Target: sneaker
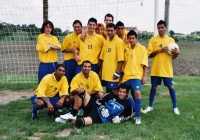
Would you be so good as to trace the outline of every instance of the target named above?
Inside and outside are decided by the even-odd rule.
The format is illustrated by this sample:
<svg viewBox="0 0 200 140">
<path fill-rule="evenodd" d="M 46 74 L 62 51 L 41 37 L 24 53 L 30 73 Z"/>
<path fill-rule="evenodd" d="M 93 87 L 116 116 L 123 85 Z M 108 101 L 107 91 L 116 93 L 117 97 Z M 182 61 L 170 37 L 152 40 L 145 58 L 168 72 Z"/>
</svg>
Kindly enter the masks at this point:
<svg viewBox="0 0 200 140">
<path fill-rule="evenodd" d="M 53 113 L 51 112 L 46 113 L 51 117 L 54 118 L 58 117 L 55 113 L 54 111 Z"/>
<path fill-rule="evenodd" d="M 147 114 L 146 113 L 141 107 L 141 111 L 139 111 L 143 114 Z"/>
<path fill-rule="evenodd" d="M 176 115 L 180 115 L 180 110 L 179 112 L 178 108 L 174 108 L 173 111 Z"/>
<path fill-rule="evenodd" d="M 67 120 L 75 120 L 76 118 L 76 116 L 74 116 L 70 113 L 68 113 L 64 115 L 60 115 L 60 118 Z"/>
<path fill-rule="evenodd" d="M 59 117 L 58 116 L 55 120 L 55 122 L 62 123 L 66 123 L 66 120 L 63 119 Z"/>
<path fill-rule="evenodd" d="M 135 124 L 141 124 L 141 118 L 137 117 L 135 117 Z"/>
<path fill-rule="evenodd" d="M 145 108 L 146 109 L 142 111 L 145 113 L 149 112 L 153 110 L 153 107 L 148 106 Z"/>
<path fill-rule="evenodd" d="M 79 109 L 77 115 L 79 116 L 83 116 L 84 112 L 84 110 L 83 109 Z"/>
<path fill-rule="evenodd" d="M 37 115 L 39 115 L 39 114 L 41 110 L 42 109 L 38 110 L 37 111 Z"/>
<path fill-rule="evenodd" d="M 32 120 L 39 119 L 37 115 L 37 114 L 32 113 L 31 116 L 31 118 Z"/>
</svg>

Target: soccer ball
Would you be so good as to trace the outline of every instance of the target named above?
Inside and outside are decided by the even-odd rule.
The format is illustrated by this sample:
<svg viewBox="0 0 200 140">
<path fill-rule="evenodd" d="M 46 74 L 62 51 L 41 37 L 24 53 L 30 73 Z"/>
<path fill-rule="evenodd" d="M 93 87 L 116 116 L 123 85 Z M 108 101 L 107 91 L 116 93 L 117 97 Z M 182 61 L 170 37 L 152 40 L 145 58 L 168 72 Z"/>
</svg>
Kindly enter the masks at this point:
<svg viewBox="0 0 200 140">
<path fill-rule="evenodd" d="M 168 43 L 167 49 L 167 53 L 170 55 L 174 55 L 171 53 L 172 49 L 176 49 L 175 48 L 179 49 L 179 46 L 175 43 L 170 43 L 169 45 Z"/>
</svg>

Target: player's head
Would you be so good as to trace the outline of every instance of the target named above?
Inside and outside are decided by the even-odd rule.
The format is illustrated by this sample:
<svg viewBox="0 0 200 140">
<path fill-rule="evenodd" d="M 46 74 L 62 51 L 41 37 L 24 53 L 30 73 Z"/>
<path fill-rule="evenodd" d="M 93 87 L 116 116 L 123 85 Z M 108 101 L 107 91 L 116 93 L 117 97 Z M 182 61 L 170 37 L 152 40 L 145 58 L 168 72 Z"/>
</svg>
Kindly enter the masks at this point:
<svg viewBox="0 0 200 140">
<path fill-rule="evenodd" d="M 55 72 L 55 76 L 58 78 L 60 78 L 65 75 L 66 69 L 65 65 L 63 64 L 58 64 L 56 67 Z"/>
<path fill-rule="evenodd" d="M 116 24 L 116 33 L 118 36 L 122 36 L 123 35 L 124 27 L 124 23 L 120 21 L 119 20 Z"/>
<path fill-rule="evenodd" d="M 162 20 L 161 20 L 157 23 L 157 27 L 158 33 L 161 37 L 162 36 L 165 34 L 167 26 L 166 28 L 166 22 Z"/>
<path fill-rule="evenodd" d="M 97 24 L 97 20 L 96 19 L 92 17 L 92 19 L 91 17 L 88 21 L 87 27 L 88 25 L 88 31 L 90 32 L 94 32 L 96 28 Z"/>
<path fill-rule="evenodd" d="M 104 25 L 102 23 L 98 23 L 96 28 L 95 31 L 97 34 L 103 35 L 104 29 Z"/>
<path fill-rule="evenodd" d="M 74 31 L 77 35 L 82 33 L 82 25 L 81 21 L 77 20 L 75 20 L 72 25 L 74 29 Z"/>
<path fill-rule="evenodd" d="M 129 87 L 125 84 L 120 84 L 118 88 L 118 98 L 123 99 L 127 97 L 129 91 Z"/>
<path fill-rule="evenodd" d="M 92 63 L 88 60 L 86 60 L 82 62 L 82 73 L 85 74 L 89 74 L 89 72 L 90 72 L 92 68 Z"/>
<path fill-rule="evenodd" d="M 54 26 L 52 22 L 48 20 L 46 20 L 42 25 L 41 30 L 40 28 L 41 33 L 50 34 L 52 34 L 53 36 L 54 30 Z"/>
<path fill-rule="evenodd" d="M 109 23 L 106 27 L 109 39 L 110 38 L 114 38 L 114 37 L 116 33 L 116 25 L 112 23 Z"/>
<path fill-rule="evenodd" d="M 104 21 L 106 26 L 110 23 L 113 23 L 114 22 L 114 18 L 112 14 L 109 13 L 105 15 Z"/>
<path fill-rule="evenodd" d="M 137 33 L 135 31 L 131 30 L 130 30 L 127 35 L 128 42 L 129 42 L 131 46 L 135 46 L 137 42 Z"/>
</svg>

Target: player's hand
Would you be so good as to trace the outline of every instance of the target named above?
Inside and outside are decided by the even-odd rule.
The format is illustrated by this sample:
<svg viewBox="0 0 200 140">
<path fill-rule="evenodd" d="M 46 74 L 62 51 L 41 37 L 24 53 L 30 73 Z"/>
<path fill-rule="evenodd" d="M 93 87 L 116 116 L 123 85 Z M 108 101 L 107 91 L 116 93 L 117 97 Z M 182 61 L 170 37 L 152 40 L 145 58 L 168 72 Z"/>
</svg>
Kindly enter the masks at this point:
<svg viewBox="0 0 200 140">
<path fill-rule="evenodd" d="M 84 88 L 77 88 L 76 91 L 78 93 L 83 93 L 84 92 Z"/>
<path fill-rule="evenodd" d="M 71 52 L 75 52 L 77 49 L 77 47 L 75 45 L 72 49 L 71 47 Z"/>
<path fill-rule="evenodd" d="M 75 61 L 77 62 L 81 61 L 81 60 L 80 56 L 76 55 L 75 56 Z"/>
<path fill-rule="evenodd" d="M 50 112 L 54 112 L 54 108 L 50 102 L 47 104 L 48 111 Z"/>
<path fill-rule="evenodd" d="M 179 49 L 175 48 L 176 49 L 172 49 L 171 52 L 173 55 L 178 55 L 180 53 Z"/>
<path fill-rule="evenodd" d="M 120 117 L 118 116 L 117 116 L 111 120 L 113 121 L 111 122 L 116 123 L 120 123 L 121 121 Z"/>
<path fill-rule="evenodd" d="M 109 110 L 104 107 L 106 106 L 101 105 L 100 107 L 101 113 L 103 117 L 107 117 L 111 114 L 109 114 Z"/>
<path fill-rule="evenodd" d="M 59 108 L 63 106 L 63 103 L 64 101 L 61 97 L 56 104 L 57 107 Z"/>
<path fill-rule="evenodd" d="M 80 39 L 84 42 L 86 37 L 86 33 L 87 32 L 83 31 L 80 37 Z"/>
<path fill-rule="evenodd" d="M 161 48 L 157 51 L 160 52 L 158 53 L 167 52 L 167 47 L 163 47 L 164 48 Z"/>
<path fill-rule="evenodd" d="M 143 86 L 146 82 L 147 81 L 146 77 L 142 77 L 142 84 Z"/>
<path fill-rule="evenodd" d="M 113 80 L 115 80 L 119 78 L 120 77 L 120 73 L 119 72 L 115 72 L 113 76 Z"/>
</svg>

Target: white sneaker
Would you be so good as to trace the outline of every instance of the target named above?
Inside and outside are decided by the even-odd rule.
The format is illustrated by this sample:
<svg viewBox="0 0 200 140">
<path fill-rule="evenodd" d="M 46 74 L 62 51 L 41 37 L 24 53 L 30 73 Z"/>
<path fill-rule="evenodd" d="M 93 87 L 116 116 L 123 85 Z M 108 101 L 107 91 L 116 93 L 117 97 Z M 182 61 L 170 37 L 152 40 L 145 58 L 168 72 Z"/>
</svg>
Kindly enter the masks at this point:
<svg viewBox="0 0 200 140">
<path fill-rule="evenodd" d="M 141 124 L 141 118 L 135 117 L 135 124 Z"/>
<path fill-rule="evenodd" d="M 180 110 L 179 112 L 178 108 L 174 108 L 173 111 L 176 115 L 180 115 Z"/>
<path fill-rule="evenodd" d="M 60 118 L 67 120 L 71 119 L 69 120 L 75 120 L 76 118 L 76 116 L 74 116 L 70 113 L 68 113 L 64 115 L 60 115 Z"/>
<path fill-rule="evenodd" d="M 153 110 L 153 107 L 148 106 L 145 108 L 146 109 L 142 111 L 145 113 L 149 112 Z"/>
<path fill-rule="evenodd" d="M 55 122 L 62 123 L 66 123 L 66 120 L 63 119 L 59 117 L 58 116 L 55 120 Z"/>
<path fill-rule="evenodd" d="M 83 109 L 79 109 L 77 115 L 79 116 L 83 116 L 84 112 L 84 110 Z"/>
</svg>

